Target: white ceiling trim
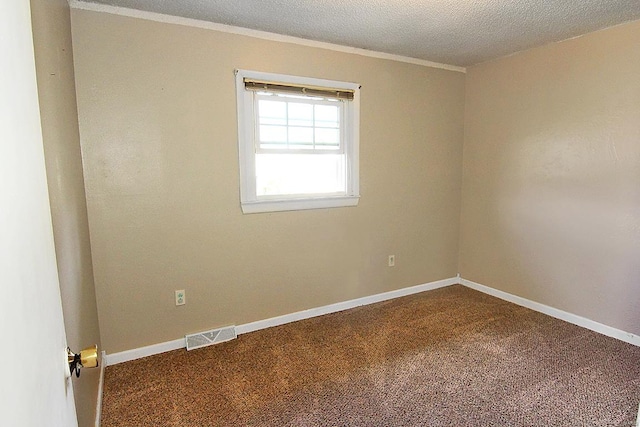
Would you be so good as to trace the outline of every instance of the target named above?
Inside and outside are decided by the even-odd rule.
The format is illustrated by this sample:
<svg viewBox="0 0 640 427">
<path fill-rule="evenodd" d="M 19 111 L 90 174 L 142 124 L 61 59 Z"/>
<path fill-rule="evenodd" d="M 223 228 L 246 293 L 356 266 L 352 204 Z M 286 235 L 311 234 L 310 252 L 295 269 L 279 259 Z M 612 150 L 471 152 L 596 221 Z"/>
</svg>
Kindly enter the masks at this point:
<svg viewBox="0 0 640 427">
<path fill-rule="evenodd" d="M 103 4 L 94 3 L 78 0 L 69 0 L 70 7 L 74 9 L 106 13 L 148 20 L 158 22 L 199 28 L 240 35 L 266 40 L 300 45 L 381 59 L 394 61 L 464 73 L 467 68 L 398 55 L 324 42 L 315 41 L 301 38 L 222 24 L 146 11 Z"/>
</svg>

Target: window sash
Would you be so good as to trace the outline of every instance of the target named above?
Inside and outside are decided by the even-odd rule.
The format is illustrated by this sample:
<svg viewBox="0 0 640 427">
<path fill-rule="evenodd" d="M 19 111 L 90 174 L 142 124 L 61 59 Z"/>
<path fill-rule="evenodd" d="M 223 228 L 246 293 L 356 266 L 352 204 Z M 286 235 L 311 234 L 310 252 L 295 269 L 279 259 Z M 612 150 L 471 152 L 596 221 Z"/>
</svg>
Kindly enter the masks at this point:
<svg viewBox="0 0 640 427">
<path fill-rule="evenodd" d="M 255 153 L 288 154 L 315 154 L 319 155 L 345 153 L 344 147 L 345 129 L 348 124 L 343 101 L 321 99 L 309 97 L 285 96 L 269 93 L 253 92 L 254 117 Z M 261 124 L 259 101 L 271 101 L 282 102 L 285 106 L 284 124 Z M 292 125 L 289 113 L 289 103 L 300 104 L 307 104 L 312 106 L 312 125 Z M 337 127 L 328 127 L 318 126 L 315 117 L 315 105 L 324 105 L 338 108 Z M 261 126 L 281 127 L 286 129 L 286 140 L 270 142 L 261 140 Z M 338 130 L 338 144 L 325 144 L 316 141 L 319 130 Z M 307 144 L 300 142 L 290 142 L 291 129 L 311 129 L 311 142 Z M 265 145 L 283 145 L 282 148 L 265 147 Z M 309 145 L 311 148 L 301 148 L 296 146 Z"/>
<path fill-rule="evenodd" d="M 259 200 L 276 199 L 284 197 L 289 198 L 320 197 L 325 196 L 347 196 L 347 159 L 345 154 L 334 153 L 333 159 L 327 156 L 319 157 L 311 153 L 305 153 L 301 155 L 288 153 L 284 155 L 268 153 L 270 154 L 256 154 L 256 195 Z M 276 167 L 263 175 L 260 171 L 267 172 L 258 165 L 266 166 L 269 164 Z M 271 190 L 272 192 L 260 190 L 260 185 L 265 186 L 264 190 Z M 304 186 L 299 186 L 304 181 Z M 282 192 L 278 190 L 289 190 Z M 320 181 L 316 180 L 321 177 Z"/>
</svg>

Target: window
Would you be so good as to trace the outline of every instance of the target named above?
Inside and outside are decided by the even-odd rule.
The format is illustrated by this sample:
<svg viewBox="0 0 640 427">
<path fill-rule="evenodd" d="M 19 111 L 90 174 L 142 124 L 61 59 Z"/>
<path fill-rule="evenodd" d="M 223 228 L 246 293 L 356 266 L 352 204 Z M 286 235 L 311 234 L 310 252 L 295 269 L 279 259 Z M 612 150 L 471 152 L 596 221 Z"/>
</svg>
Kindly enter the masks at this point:
<svg viewBox="0 0 640 427">
<path fill-rule="evenodd" d="M 358 168 L 359 100 L 359 88 L 358 84 L 249 71 L 238 70 L 236 74 L 241 193 L 242 212 L 248 213 L 353 206 L 357 205 L 359 198 Z"/>
</svg>

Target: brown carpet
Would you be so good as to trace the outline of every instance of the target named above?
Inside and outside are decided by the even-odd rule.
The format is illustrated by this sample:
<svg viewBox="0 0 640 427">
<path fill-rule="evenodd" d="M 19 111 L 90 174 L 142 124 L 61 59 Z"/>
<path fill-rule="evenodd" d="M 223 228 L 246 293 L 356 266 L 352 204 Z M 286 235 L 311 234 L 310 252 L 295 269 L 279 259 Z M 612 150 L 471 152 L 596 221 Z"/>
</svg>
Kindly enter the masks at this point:
<svg viewBox="0 0 640 427">
<path fill-rule="evenodd" d="M 640 348 L 633 346 L 457 285 L 450 287 L 242 335 L 235 341 L 188 352 L 182 349 L 105 368 L 102 426 L 619 426 L 634 427 L 640 396 Z"/>
</svg>

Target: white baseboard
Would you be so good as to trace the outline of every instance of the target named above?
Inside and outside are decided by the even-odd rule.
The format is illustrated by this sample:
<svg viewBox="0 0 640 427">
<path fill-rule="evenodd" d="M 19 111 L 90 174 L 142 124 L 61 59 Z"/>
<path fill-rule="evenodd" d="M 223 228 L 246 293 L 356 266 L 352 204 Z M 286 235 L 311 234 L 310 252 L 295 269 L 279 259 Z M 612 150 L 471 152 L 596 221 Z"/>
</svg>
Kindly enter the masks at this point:
<svg viewBox="0 0 640 427">
<path fill-rule="evenodd" d="M 458 276 L 456 277 L 364 297 L 310 309 L 271 318 L 236 326 L 236 331 L 239 335 L 284 324 L 384 301 L 452 285 L 459 284 L 516 304 L 568 322 L 616 339 L 635 345 L 640 347 L 640 336 L 617 329 L 574 314 L 570 313 L 471 281 Z M 186 346 L 184 337 L 174 340 L 125 351 L 111 354 L 103 354 L 103 367 L 133 360 L 182 348 Z"/>
<path fill-rule="evenodd" d="M 186 347 L 185 337 L 165 342 L 120 352 L 106 355 L 106 361 L 105 365 L 109 366 L 133 360 L 182 348 Z"/>
<path fill-rule="evenodd" d="M 459 283 L 458 277 L 451 278 L 410 287 L 355 299 L 310 309 L 237 326 L 236 330 L 238 334 L 242 334 L 301 320 L 346 310 L 357 307 L 376 303 L 405 296 L 448 286 Z"/>
<path fill-rule="evenodd" d="M 96 406 L 95 427 L 100 427 L 101 417 L 101 413 L 103 393 L 103 388 L 104 376 L 106 365 L 106 353 L 102 350 L 101 355 L 100 372 L 98 390 Z"/>
<path fill-rule="evenodd" d="M 583 317 L 561 310 L 505 292 L 462 278 L 460 278 L 459 283 L 465 286 L 510 302 L 550 316 L 585 328 L 604 335 L 620 340 L 636 346 L 640 346 L 640 336 L 611 327 Z"/>
<path fill-rule="evenodd" d="M 442 280 L 373 295 L 288 314 L 267 319 L 236 326 L 236 331 L 238 335 L 306 319 L 388 300 L 452 285 L 459 283 L 459 277 Z M 184 337 L 170 341 L 103 356 L 103 365 L 112 365 L 186 347 Z"/>
</svg>

